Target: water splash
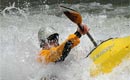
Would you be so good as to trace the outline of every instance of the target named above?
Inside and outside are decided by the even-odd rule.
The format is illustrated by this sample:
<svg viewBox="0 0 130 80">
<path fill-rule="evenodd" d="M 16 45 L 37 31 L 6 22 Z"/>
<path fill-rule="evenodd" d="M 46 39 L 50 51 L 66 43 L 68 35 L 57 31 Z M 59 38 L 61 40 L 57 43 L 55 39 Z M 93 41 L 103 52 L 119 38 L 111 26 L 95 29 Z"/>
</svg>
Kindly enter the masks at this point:
<svg viewBox="0 0 130 80">
<path fill-rule="evenodd" d="M 28 14 L 26 13 L 25 12 L 25 11 L 17 7 L 15 7 L 15 3 L 14 3 L 8 7 L 7 7 L 0 13 L 4 16 L 9 16 L 7 15 L 12 16 L 24 16 L 24 17 Z"/>
</svg>

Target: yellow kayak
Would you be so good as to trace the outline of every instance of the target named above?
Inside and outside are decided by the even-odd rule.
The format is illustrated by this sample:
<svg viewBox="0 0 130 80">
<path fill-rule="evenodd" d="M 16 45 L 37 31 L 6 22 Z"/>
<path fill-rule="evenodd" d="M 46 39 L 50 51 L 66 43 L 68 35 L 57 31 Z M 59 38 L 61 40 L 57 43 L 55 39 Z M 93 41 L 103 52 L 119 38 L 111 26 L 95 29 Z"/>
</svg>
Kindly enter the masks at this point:
<svg viewBox="0 0 130 80">
<path fill-rule="evenodd" d="M 92 75 L 90 76 L 95 76 L 101 73 L 107 73 L 111 72 L 113 68 L 114 68 L 121 63 L 123 59 L 128 58 L 130 58 L 130 36 L 126 36 L 128 37 L 118 38 L 110 39 L 103 42 L 96 48 L 91 52 L 90 57 L 93 61 L 94 63 L 94 64 L 91 68 L 90 74 Z"/>
</svg>

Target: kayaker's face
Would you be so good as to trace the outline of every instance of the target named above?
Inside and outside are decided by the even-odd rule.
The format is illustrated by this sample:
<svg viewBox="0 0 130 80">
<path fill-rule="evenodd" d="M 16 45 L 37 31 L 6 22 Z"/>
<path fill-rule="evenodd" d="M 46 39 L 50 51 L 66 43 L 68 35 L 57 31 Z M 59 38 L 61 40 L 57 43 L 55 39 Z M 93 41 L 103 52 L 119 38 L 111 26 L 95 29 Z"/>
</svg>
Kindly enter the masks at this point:
<svg viewBox="0 0 130 80">
<path fill-rule="evenodd" d="M 53 47 L 57 47 L 59 45 L 58 41 L 54 40 L 48 40 L 48 42 L 44 43 L 43 48 L 44 49 L 49 49 Z"/>
<path fill-rule="evenodd" d="M 42 42 L 44 42 L 42 46 L 43 49 L 50 49 L 51 47 L 55 47 L 59 45 L 59 41 L 58 43 L 59 38 L 59 34 L 57 33 L 53 33 L 55 34 L 50 35 L 47 39 Z"/>
</svg>

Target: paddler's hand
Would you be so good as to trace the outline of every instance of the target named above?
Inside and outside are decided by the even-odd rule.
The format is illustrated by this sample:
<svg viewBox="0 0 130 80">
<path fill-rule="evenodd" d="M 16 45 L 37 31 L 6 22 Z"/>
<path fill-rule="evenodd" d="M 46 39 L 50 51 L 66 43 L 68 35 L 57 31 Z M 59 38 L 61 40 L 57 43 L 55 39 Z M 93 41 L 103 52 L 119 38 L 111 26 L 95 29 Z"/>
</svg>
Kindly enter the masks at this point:
<svg viewBox="0 0 130 80">
<path fill-rule="evenodd" d="M 82 26 L 82 31 L 79 27 L 77 31 L 82 35 L 86 34 L 90 29 L 88 28 L 86 24 L 80 24 L 81 28 Z"/>
</svg>

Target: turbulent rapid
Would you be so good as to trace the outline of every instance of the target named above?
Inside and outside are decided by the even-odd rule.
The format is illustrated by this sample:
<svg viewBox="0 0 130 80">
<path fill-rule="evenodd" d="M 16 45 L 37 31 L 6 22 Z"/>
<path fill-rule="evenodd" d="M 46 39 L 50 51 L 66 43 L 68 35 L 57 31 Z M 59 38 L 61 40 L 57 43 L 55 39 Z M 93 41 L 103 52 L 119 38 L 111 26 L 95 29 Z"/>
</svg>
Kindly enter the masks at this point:
<svg viewBox="0 0 130 80">
<path fill-rule="evenodd" d="M 130 61 L 125 60 L 109 74 L 100 74 L 99 76 L 95 77 L 91 77 L 89 72 L 90 70 L 90 66 L 93 64 L 90 58 L 85 58 L 86 56 L 94 47 L 90 40 L 89 40 L 87 36 L 83 36 L 79 45 L 71 51 L 69 55 L 64 62 L 55 64 L 56 63 L 52 63 L 48 65 L 38 63 L 36 60 L 37 54 L 39 53 L 40 49 L 38 39 L 38 32 L 41 27 L 54 27 L 56 31 L 60 34 L 60 43 L 64 41 L 67 37 L 70 34 L 75 32 L 77 28 L 77 25 L 73 23 L 65 17 L 63 13 L 61 8 L 59 8 L 59 5 L 41 5 L 29 8 L 29 7 L 21 9 L 17 7 L 16 8 L 14 3 L 13 5 L 5 8 L 6 9 L 1 10 L 0 17 L 0 80 L 46 80 L 43 78 L 47 78 L 47 80 L 117 80 L 130 80 Z M 130 36 L 130 6 L 114 6 L 111 4 L 102 5 L 102 4 L 94 2 L 95 3 L 88 3 L 90 4 L 84 3 L 70 5 L 68 4 L 61 4 L 71 8 L 75 9 L 80 12 L 83 18 L 83 23 L 86 23 L 90 29 L 91 34 L 98 44 L 99 44 L 103 41 L 109 38 L 122 37 L 126 36 Z"/>
</svg>

